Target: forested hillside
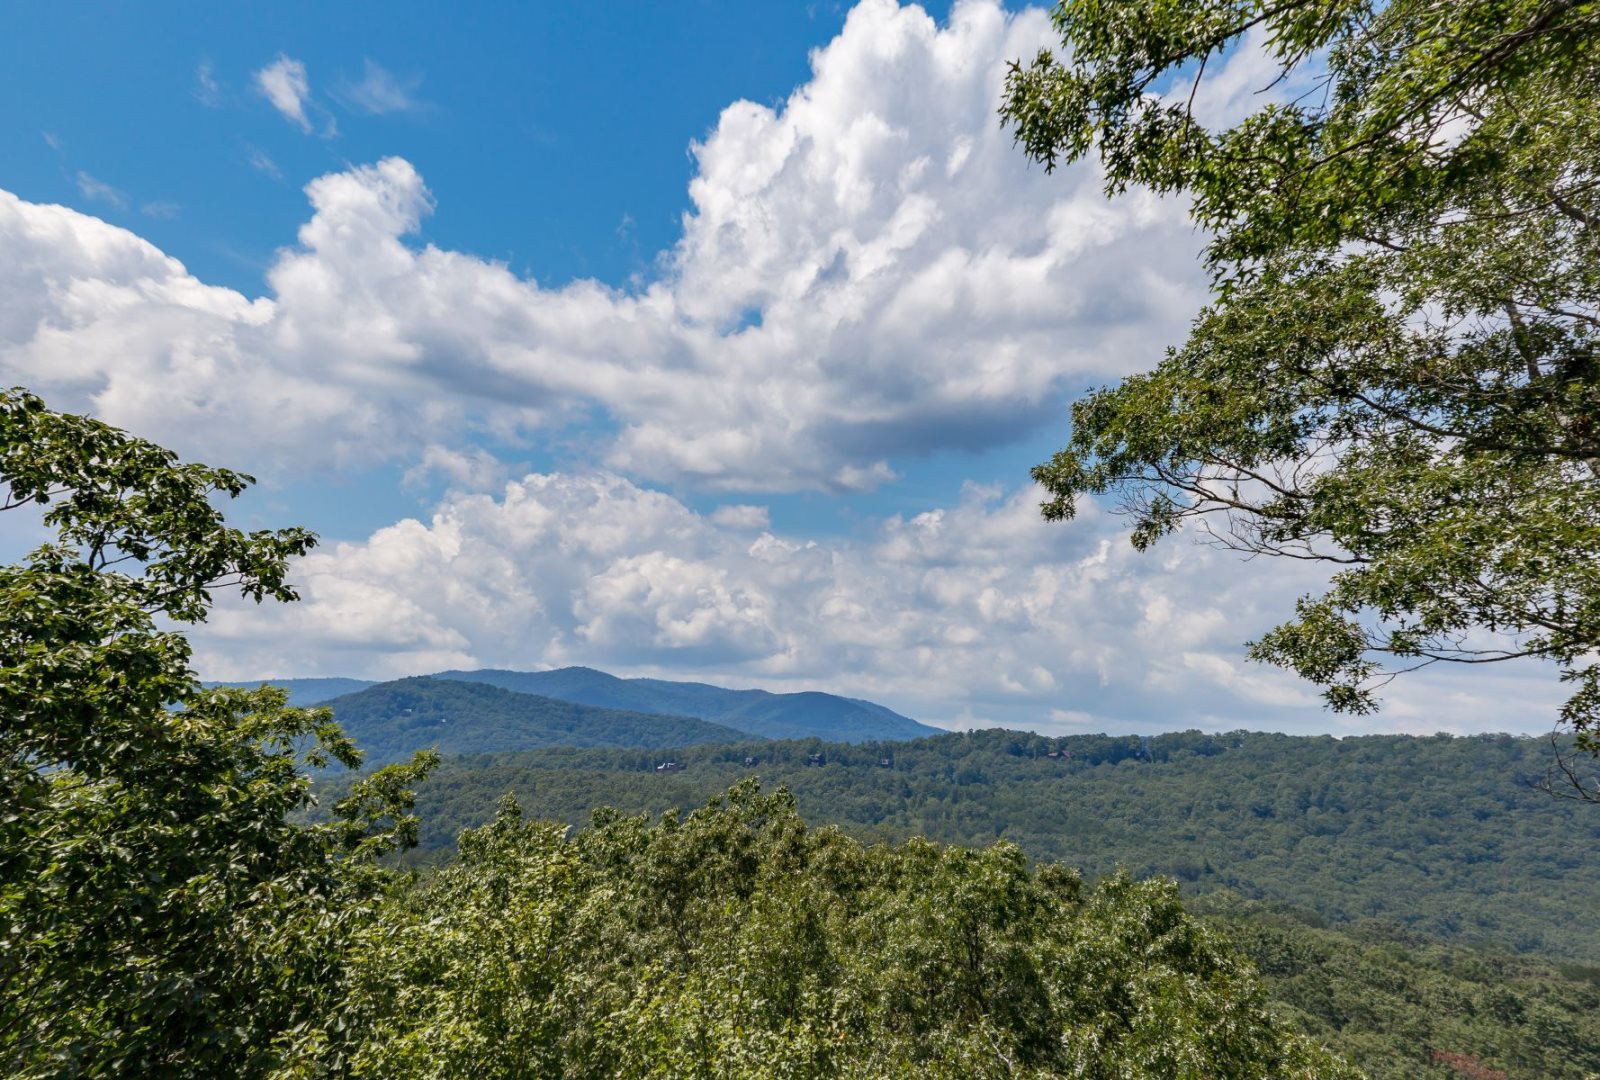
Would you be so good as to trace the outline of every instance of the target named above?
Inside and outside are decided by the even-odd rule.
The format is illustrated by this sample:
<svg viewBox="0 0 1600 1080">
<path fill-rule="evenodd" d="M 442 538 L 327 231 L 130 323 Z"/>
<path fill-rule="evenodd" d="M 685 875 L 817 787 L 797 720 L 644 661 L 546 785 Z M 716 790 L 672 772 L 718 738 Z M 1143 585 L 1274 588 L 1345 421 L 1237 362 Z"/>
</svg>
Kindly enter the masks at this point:
<svg viewBox="0 0 1600 1080">
<path fill-rule="evenodd" d="M 583 825 L 594 807 L 615 805 L 631 813 L 692 806 L 743 775 L 790 787 L 805 815 L 871 841 L 920 835 L 975 847 L 1015 839 L 1027 855 L 1107 875 L 1118 867 L 1175 878 L 1198 911 L 1255 964 L 1273 1009 L 1299 1030 L 1376 1077 L 1588 1077 L 1600 1070 L 1600 969 L 1594 934 L 1600 896 L 1594 815 L 1533 788 L 1550 763 L 1547 741 L 1506 737 L 1373 737 L 1343 740 L 1252 734 L 1049 738 L 991 730 L 895 744 L 850 746 L 809 741 L 698 747 L 674 753 L 686 771 L 656 774 L 657 755 L 564 749 L 448 760 L 419 790 L 424 861 L 435 861 L 449 849 L 451 828 L 487 820 L 502 792 L 512 791 L 528 813 Z M 1573 958 L 1568 962 L 1506 954 L 1513 950 Z"/>
<path fill-rule="evenodd" d="M 1377 1078 L 1441 1077 L 1492 1080 L 1528 1077 L 1587 1079 L 1600 1073 L 1600 968 L 1509 956 L 1431 941 L 1378 923 L 1338 929 L 1317 925 L 1316 917 L 1217 893 L 1191 905 L 1213 926 L 1224 930 L 1231 944 L 1253 962 L 1275 1010 L 1303 1032 Z"/>
<path fill-rule="evenodd" d="M 892 744 L 847 745 L 797 742 L 696 747 L 673 753 L 686 770 L 658 776 L 658 755 L 623 751 L 552 750 L 447 761 L 419 792 L 424 849 L 447 849 L 459 828 L 487 821 L 500 794 L 513 791 L 530 813 L 579 823 L 594 806 L 614 805 L 631 812 L 695 805 L 748 774 L 792 789 L 804 814 L 871 838 L 918 836 L 971 845 L 1011 839 L 1035 858 L 1058 860 L 1098 875 L 1121 865 L 1136 875 L 1171 874 L 1191 896 L 1226 888 L 1250 898 L 1289 903 L 1341 924 L 1375 920 L 1435 937 L 1600 963 L 1600 818 L 1587 806 L 1552 799 L 1533 786 L 1546 775 L 1552 751 L 1548 741 L 1501 736 L 1468 738 L 1381 736 L 1342 739 L 1243 733 L 1049 739 L 1026 733 L 987 731 Z"/>
<path fill-rule="evenodd" d="M 432 679 L 477 684 L 592 707 L 623 712 L 699 718 L 759 738 L 822 738 L 844 742 L 911 739 L 940 733 L 941 729 L 918 722 L 873 702 L 814 691 L 778 694 L 759 689 L 732 690 L 702 683 L 640 678 L 625 679 L 591 668 L 570 667 L 547 671 L 531 672 L 492 669 L 437 672 Z M 332 699 L 379 685 L 369 680 L 327 677 L 215 682 L 207 686 L 248 689 L 270 684 L 287 690 L 291 706 L 302 707 L 331 703 Z"/>
<path fill-rule="evenodd" d="M 748 738 L 737 730 L 689 717 L 648 714 L 584 706 L 480 684 L 416 677 L 378 684 L 322 703 L 365 753 L 369 764 L 380 765 L 406 758 L 418 750 L 437 748 L 441 753 L 468 754 L 549 746 L 661 748 Z"/>
<path fill-rule="evenodd" d="M 1171 884 L 1112 878 L 1090 887 L 1061 866 L 1033 867 L 1013 844 L 970 850 L 913 841 L 895 847 L 862 845 L 833 829 L 807 827 L 788 796 L 744 783 L 695 812 L 652 822 L 605 812 L 579 832 L 527 820 L 509 799 L 486 826 L 463 835 L 459 859 L 398 891 L 353 954 L 343 1002 L 310 1039 L 355 1075 L 406 1077 L 976 1077 L 1233 1078 L 1237 1080 L 1356 1080 L 1358 1074 L 1275 1017 L 1254 975 L 1218 933 L 1184 911 Z"/>
</svg>

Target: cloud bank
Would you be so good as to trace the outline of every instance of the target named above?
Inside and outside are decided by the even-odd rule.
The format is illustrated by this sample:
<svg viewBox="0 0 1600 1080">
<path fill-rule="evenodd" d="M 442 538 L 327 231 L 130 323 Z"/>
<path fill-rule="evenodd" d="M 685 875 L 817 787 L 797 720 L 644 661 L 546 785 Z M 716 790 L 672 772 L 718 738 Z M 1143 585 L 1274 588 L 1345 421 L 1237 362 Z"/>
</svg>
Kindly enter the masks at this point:
<svg viewBox="0 0 1600 1080">
<path fill-rule="evenodd" d="M 894 476 L 896 461 L 938 449 L 995 447 L 1059 417 L 1066 399 L 1087 384 L 1148 365 L 1180 332 L 1205 294 L 1193 255 L 1199 244 L 1180 207 L 1141 195 L 1108 204 L 1088 167 L 1048 176 L 1022 159 L 994 118 L 1005 60 L 1029 54 L 1050 37 L 1042 12 L 1008 15 L 993 3 L 962 4 L 943 29 L 919 9 L 867 0 L 833 43 L 813 54 L 813 77 L 779 108 L 735 102 L 694 150 L 697 166 L 680 244 L 662 255 L 659 279 L 622 290 L 588 280 L 549 289 L 494 262 L 417 241 L 433 200 L 417 170 L 397 157 L 318 178 L 305 187 L 312 214 L 267 274 L 267 294 L 256 299 L 202 282 L 136 236 L 70 210 L 0 196 L 0 244 L 28 280 L 1 301 L 0 365 L 7 376 L 145 433 L 266 471 L 329 459 L 339 464 L 415 458 L 473 428 L 515 437 L 570 425 L 598 432 L 605 466 L 641 479 L 747 491 L 870 489 Z M 304 66 L 284 56 L 258 74 L 261 90 L 291 122 L 310 128 Z"/>
<path fill-rule="evenodd" d="M 1116 520 L 1088 505 L 1072 528 L 1045 524 L 1037 514 L 1038 491 L 968 487 L 952 505 L 887 519 L 859 538 L 802 541 L 773 533 L 747 505 L 698 514 L 676 499 L 612 473 L 529 474 L 496 494 L 451 495 L 428 520 L 404 520 L 357 542 L 337 543 L 305 559 L 296 576 L 304 600 L 287 608 L 227 603 L 199 637 L 201 669 L 220 677 L 331 674 L 389 677 L 459 667 L 534 668 L 582 663 L 617 671 L 784 689 L 822 688 L 881 700 L 919 718 L 954 726 L 1005 724 L 1047 731 L 1269 728 L 1281 730 L 1549 730 L 1554 706 L 1554 681 L 1530 668 L 1397 684 L 1381 718 L 1339 718 L 1324 714 L 1313 689 L 1282 672 L 1246 662 L 1239 644 L 1285 614 L 1295 593 L 1318 585 L 1316 572 L 1299 565 L 1251 566 L 1178 537 L 1145 556 L 1132 551 Z"/>
<path fill-rule="evenodd" d="M 973 489 L 845 537 L 803 541 L 774 530 L 761 493 L 862 490 L 893 483 L 897 465 L 934 451 L 991 449 L 1053 423 L 1082 388 L 1153 364 L 1205 299 L 1198 237 L 1178 205 L 1141 194 L 1106 202 L 1095 170 L 1079 164 L 1049 176 L 1027 164 L 995 121 L 1005 63 L 1051 42 L 1046 14 L 964 2 L 942 28 L 918 8 L 864 0 L 834 42 L 812 54 L 812 77 L 778 107 L 734 102 L 698 144 L 682 234 L 651 279 L 621 287 L 586 280 L 555 287 L 423 239 L 434 199 L 416 168 L 395 156 L 320 177 L 305 186 L 310 216 L 276 256 L 259 297 L 207 283 L 139 236 L 83 213 L 0 195 L 0 377 L 204 459 L 284 480 L 392 463 L 416 486 L 442 476 L 459 489 L 429 516 L 328 545 L 297 570 L 307 601 L 288 608 L 226 605 L 197 639 L 207 676 L 416 673 L 451 666 L 593 664 L 622 672 L 857 693 L 943 724 L 1002 723 L 1050 730 L 1252 726 L 1310 730 L 1548 729 L 1555 697 L 1550 679 L 1515 669 L 1397 684 L 1386 715 L 1348 723 L 1322 715 L 1311 690 L 1282 673 L 1245 664 L 1240 647 L 1319 583 L 1301 566 L 1242 564 L 1178 539 L 1141 558 L 1093 506 L 1069 528 L 1039 521 L 1034 491 Z M 1244 49 L 1201 85 L 1194 107 L 1220 115 L 1250 107 L 1272 74 Z M 488 450 L 556 431 L 593 451 L 572 471 L 516 475 Z M 258 74 L 257 87 L 292 124 L 311 132 L 317 110 L 303 65 L 284 56 Z M 376 79 L 368 111 L 394 111 L 403 85 Z M 658 487 L 728 497 L 703 515 Z M 278 175 L 267 155 L 250 147 L 254 167 Z"/>
</svg>

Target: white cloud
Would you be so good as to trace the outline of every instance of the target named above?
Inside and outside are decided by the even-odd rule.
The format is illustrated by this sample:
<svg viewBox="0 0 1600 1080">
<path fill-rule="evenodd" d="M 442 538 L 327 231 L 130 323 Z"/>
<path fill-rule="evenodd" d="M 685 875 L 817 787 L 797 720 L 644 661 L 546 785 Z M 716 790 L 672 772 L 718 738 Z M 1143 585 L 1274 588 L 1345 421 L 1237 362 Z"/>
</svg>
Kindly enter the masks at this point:
<svg viewBox="0 0 1600 1080">
<path fill-rule="evenodd" d="M 167 200 L 156 200 L 147 202 L 141 205 L 141 212 L 146 216 L 162 220 L 172 220 L 178 217 L 182 209 L 177 203 Z"/>
<path fill-rule="evenodd" d="M 717 507 L 713 512 L 710 519 L 714 525 L 729 529 L 762 530 L 770 528 L 770 515 L 767 507 L 743 504 L 730 504 Z"/>
<path fill-rule="evenodd" d="M 530 474 L 492 494 L 452 494 L 425 523 L 411 519 L 309 556 L 295 573 L 305 600 L 289 607 L 227 603 L 199 635 L 198 663 L 208 677 L 332 674 L 384 677 L 461 666 L 537 667 L 581 662 L 628 674 L 657 674 L 779 689 L 827 689 L 882 701 L 920 718 L 959 726 L 996 723 L 1047 730 L 1257 727 L 1287 730 L 1548 730 L 1554 718 L 1555 680 L 1529 668 L 1395 684 L 1392 710 L 1375 718 L 1329 718 L 1311 689 L 1284 672 L 1245 662 L 1241 643 L 1287 613 L 1289 597 L 1318 585 L 1318 573 L 1299 564 L 1249 563 L 1177 538 L 1142 556 L 1120 536 L 1121 523 L 1088 507 L 1072 526 L 1046 525 L 1037 514 L 1038 491 L 968 488 L 956 504 L 886 521 L 856 540 L 802 541 L 694 512 L 678 500 L 611 474 Z"/>
<path fill-rule="evenodd" d="M 256 72 L 255 79 L 257 88 L 279 113 L 309 134 L 313 124 L 307 114 L 307 105 L 310 95 L 309 84 L 305 64 L 281 54 L 275 61 Z"/>
<path fill-rule="evenodd" d="M 424 451 L 420 462 L 404 474 L 403 483 L 411 487 L 421 486 L 434 477 L 442 477 L 454 488 L 464 490 L 483 490 L 496 487 L 505 481 L 506 469 L 498 459 L 481 448 L 459 450 L 439 445 L 430 445 Z"/>
<path fill-rule="evenodd" d="M 128 203 L 126 195 L 118 189 L 80 169 L 76 174 L 75 181 L 80 193 L 87 199 L 108 204 L 120 209 L 125 209 Z"/>
<path fill-rule="evenodd" d="M 309 135 L 314 130 L 313 115 L 319 115 L 323 121 L 323 137 L 331 137 L 337 134 L 337 126 L 332 117 L 313 102 L 306 68 L 303 62 L 280 53 L 277 59 L 255 73 L 255 87 L 283 117 Z"/>
<path fill-rule="evenodd" d="M 607 466 L 641 478 L 726 490 L 867 489 L 892 481 L 896 462 L 938 449 L 989 448 L 1059 419 L 1066 399 L 1087 385 L 1152 363 L 1205 298 L 1194 233 L 1178 205 L 1138 194 L 1107 204 L 1094 170 L 1078 165 L 1049 176 L 1025 162 L 994 117 L 1006 60 L 1030 54 L 1052 35 L 1042 11 L 1008 15 L 992 2 L 959 4 L 943 29 L 918 8 L 866 0 L 833 43 L 813 54 L 813 77 L 777 109 L 742 101 L 727 108 L 696 154 L 691 211 L 657 281 L 622 291 L 589 280 L 550 290 L 493 262 L 412 241 L 432 203 L 421 176 L 398 158 L 320 178 L 307 187 L 313 214 L 268 274 L 269 295 L 257 301 L 195 281 L 176 262 L 146 260 L 141 241 L 88 219 L 61 219 L 55 209 L 11 201 L 12 230 L 0 243 L 41 245 L 18 256 L 56 286 L 0 298 L 15 334 L 0 345 L 6 375 L 201 454 L 265 470 L 275 461 L 319 459 L 325 441 L 345 445 L 356 459 L 415 457 L 468 425 L 512 432 L 605 418 Z M 281 403 L 316 397 L 353 404 L 349 422 L 313 401 L 309 415 L 329 418 L 323 439 L 306 439 L 308 420 L 283 424 L 236 390 L 270 371 Z M 284 56 L 260 74 L 262 87 L 292 121 L 310 127 L 304 66 Z M 70 347 L 76 358 L 64 374 L 58 357 Z"/>
<path fill-rule="evenodd" d="M 422 106 L 413 94 L 421 82 L 420 78 L 401 79 L 371 59 L 364 61 L 364 74 L 361 81 L 343 86 L 341 97 L 355 108 L 373 115 L 413 111 Z"/>
</svg>

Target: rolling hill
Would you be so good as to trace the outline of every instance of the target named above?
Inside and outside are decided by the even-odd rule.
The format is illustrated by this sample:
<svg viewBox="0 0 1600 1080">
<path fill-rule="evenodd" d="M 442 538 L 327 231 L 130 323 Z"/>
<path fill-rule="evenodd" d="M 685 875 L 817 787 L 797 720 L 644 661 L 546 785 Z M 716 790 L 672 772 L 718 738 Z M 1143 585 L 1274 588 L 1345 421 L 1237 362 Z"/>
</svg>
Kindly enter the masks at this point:
<svg viewBox="0 0 1600 1080">
<path fill-rule="evenodd" d="M 1445 737 L 1370 736 L 1341 739 L 1245 733 L 1051 739 L 1023 732 L 987 731 L 855 746 L 803 741 L 694 746 L 674 753 L 684 772 L 655 775 L 653 757 L 638 751 L 553 749 L 448 760 L 419 790 L 423 850 L 447 851 L 459 829 L 488 820 L 502 794 L 513 791 L 530 814 L 582 824 L 597 805 L 634 813 L 695 806 L 753 772 L 766 784 L 789 787 L 806 816 L 872 840 L 917 836 L 970 846 L 1011 839 L 1035 858 L 1061 861 L 1098 875 L 1122 865 L 1137 876 L 1170 875 L 1192 896 L 1228 890 L 1251 900 L 1291 904 L 1336 924 L 1380 923 L 1435 937 L 1600 965 L 1600 816 L 1593 807 L 1554 798 L 1535 789 L 1552 760 L 1548 741 L 1507 736 Z"/>
<path fill-rule="evenodd" d="M 439 672 L 435 678 L 475 682 L 599 707 L 697 717 L 767 739 L 818 738 L 847 743 L 912 739 L 940 734 L 942 730 L 918 722 L 871 702 L 819 692 L 776 694 L 757 689 L 731 690 L 707 684 L 650 679 L 624 679 L 588 667 L 571 667 L 542 672 L 491 670 Z"/>
<path fill-rule="evenodd" d="M 642 678 L 625 679 L 587 667 L 572 667 L 532 673 L 492 669 L 438 672 L 426 678 L 471 683 L 598 708 L 667 716 L 696 718 L 733 729 L 736 733 L 767 739 L 819 738 L 846 743 L 916 739 L 942 733 L 942 729 L 923 724 L 872 702 L 820 692 L 775 694 L 761 689 L 731 690 L 707 684 Z M 289 691 L 289 704 L 298 707 L 317 705 L 379 685 L 373 681 L 344 678 L 292 678 L 209 683 L 205 685 L 251 688 L 269 683 Z"/>
<path fill-rule="evenodd" d="M 543 747 L 604 747 L 643 749 L 676 747 L 749 738 L 736 730 L 690 717 L 661 715 L 586 706 L 482 684 L 423 677 L 414 677 L 378 684 L 322 702 L 366 754 L 366 765 L 375 766 L 406 758 L 416 750 L 432 747 L 447 755 L 533 749 Z"/>
<path fill-rule="evenodd" d="M 1334 738 L 1245 733 L 1047 738 L 1025 732 L 987 731 L 852 746 L 815 740 L 695 746 L 672 752 L 683 771 L 659 774 L 656 754 L 618 749 L 552 749 L 447 759 L 418 789 L 423 848 L 407 857 L 425 864 L 447 859 L 460 828 L 485 823 L 508 791 L 530 816 L 583 826 L 601 805 L 633 814 L 699 806 L 749 775 L 792 792 L 806 817 L 868 841 L 923 837 L 972 847 L 1015 840 L 1031 858 L 1065 862 L 1098 877 L 1124 867 L 1138 877 L 1159 874 L 1177 878 L 1190 904 L 1259 968 L 1273 1008 L 1297 1028 L 1383 1080 L 1419 1077 L 1591 1077 L 1600 1069 L 1600 818 L 1592 807 L 1552 798 L 1536 788 L 1552 761 L 1548 741 L 1507 736 Z M 348 780 L 330 780 L 335 795 Z"/>
</svg>

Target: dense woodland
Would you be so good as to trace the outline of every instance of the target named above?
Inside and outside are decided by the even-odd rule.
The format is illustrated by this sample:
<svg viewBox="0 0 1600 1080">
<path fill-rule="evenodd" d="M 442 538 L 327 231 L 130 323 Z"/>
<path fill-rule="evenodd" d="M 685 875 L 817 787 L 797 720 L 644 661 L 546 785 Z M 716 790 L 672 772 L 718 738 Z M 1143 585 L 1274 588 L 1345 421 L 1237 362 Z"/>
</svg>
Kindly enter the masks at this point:
<svg viewBox="0 0 1600 1080">
<path fill-rule="evenodd" d="M 1376 1078 L 1448 1077 L 1472 1080 L 1508 1080 L 1515 1077 L 1591 1077 L 1600 1071 L 1600 969 L 1474 949 L 1431 940 L 1381 924 L 1327 927 L 1317 917 L 1218 893 L 1190 904 L 1253 963 L 1276 1013 Z"/>
<path fill-rule="evenodd" d="M 1171 884 L 1114 877 L 1091 887 L 1060 867 L 1033 868 L 1013 844 L 968 850 L 915 841 L 893 847 L 861 845 L 832 829 L 808 829 L 783 792 L 764 794 L 748 781 L 694 813 L 649 821 L 606 812 L 570 838 L 562 826 L 528 822 L 508 799 L 487 826 L 463 833 L 459 858 L 404 889 L 355 943 L 344 999 L 317 1038 L 361 1075 L 402 1076 L 1015 1076 L 1353 1078 L 1358 1074 L 1275 1020 L 1251 969 L 1214 930 L 1184 911 Z"/>
<path fill-rule="evenodd" d="M 897 839 L 915 835 L 969 846 L 1009 839 L 1036 858 L 1063 861 L 1096 876 L 1120 866 L 1137 876 L 1160 874 L 1176 877 L 1190 896 L 1225 888 L 1250 898 L 1290 904 L 1340 924 L 1374 920 L 1433 937 L 1600 964 L 1600 818 L 1583 805 L 1541 792 L 1555 753 L 1547 740 L 1508 737 L 1297 737 L 1254 733 L 1048 738 L 1021 732 L 984 731 L 905 742 L 852 746 L 805 741 L 690 747 L 671 753 L 558 749 L 447 760 L 419 790 L 422 852 L 448 849 L 458 829 L 487 821 L 500 795 L 512 791 L 529 813 L 581 825 L 596 805 L 643 813 L 696 805 L 748 775 L 789 788 L 808 819 L 838 824 L 865 838 Z M 666 756 L 684 766 L 680 773 L 657 773 Z"/>
<path fill-rule="evenodd" d="M 451 851 L 449 828 L 491 821 L 503 791 L 530 814 L 581 826 L 623 811 L 645 813 L 697 805 L 745 775 L 790 789 L 805 816 L 871 842 L 922 836 L 978 849 L 997 842 L 1110 879 L 1164 877 L 1190 896 L 1191 906 L 1254 963 L 1276 1014 L 1377 1077 L 1530 1075 L 1579 1078 L 1600 1070 L 1600 972 L 1593 921 L 1600 910 L 1600 824 L 1585 806 L 1558 803 L 1540 789 L 1553 750 L 1546 740 L 1504 737 L 1299 738 L 1248 733 L 1049 739 L 1018 732 L 988 731 L 900 743 L 851 746 L 807 741 L 688 748 L 670 755 L 556 750 L 447 760 L 419 789 L 423 864 L 436 864 Z M 656 772 L 663 759 L 679 762 L 683 772 Z"/>
</svg>

